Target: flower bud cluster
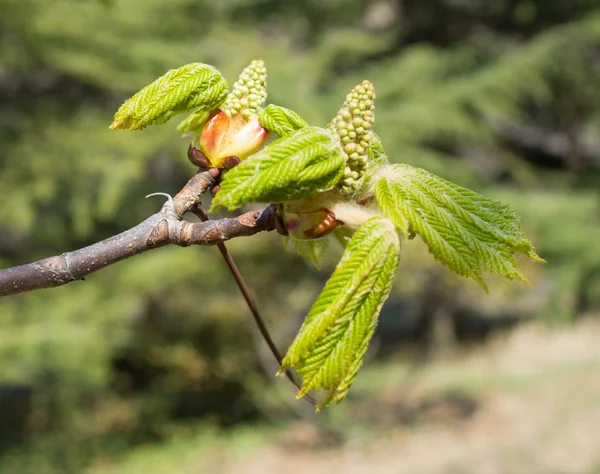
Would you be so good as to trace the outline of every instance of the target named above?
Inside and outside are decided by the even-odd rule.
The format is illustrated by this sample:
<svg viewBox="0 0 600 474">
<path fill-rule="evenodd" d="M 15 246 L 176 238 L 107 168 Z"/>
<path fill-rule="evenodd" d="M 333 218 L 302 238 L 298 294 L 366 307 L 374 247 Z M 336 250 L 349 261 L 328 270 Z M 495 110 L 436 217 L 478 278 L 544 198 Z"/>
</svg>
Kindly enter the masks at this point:
<svg viewBox="0 0 600 474">
<path fill-rule="evenodd" d="M 243 71 L 234 85 L 222 108 L 231 119 L 239 114 L 245 120 L 249 120 L 252 116 L 257 115 L 267 98 L 266 85 L 266 68 L 262 60 L 253 60 Z"/>
<path fill-rule="evenodd" d="M 353 195 L 360 185 L 360 180 L 367 167 L 368 159 L 368 150 L 373 140 L 372 126 L 374 122 L 374 104 L 375 94 L 373 84 L 365 79 L 361 84 L 355 87 L 347 96 L 343 106 L 329 126 L 330 130 L 339 136 L 344 150 L 348 157 L 346 169 L 339 186 L 342 193 L 349 196 Z"/>
</svg>

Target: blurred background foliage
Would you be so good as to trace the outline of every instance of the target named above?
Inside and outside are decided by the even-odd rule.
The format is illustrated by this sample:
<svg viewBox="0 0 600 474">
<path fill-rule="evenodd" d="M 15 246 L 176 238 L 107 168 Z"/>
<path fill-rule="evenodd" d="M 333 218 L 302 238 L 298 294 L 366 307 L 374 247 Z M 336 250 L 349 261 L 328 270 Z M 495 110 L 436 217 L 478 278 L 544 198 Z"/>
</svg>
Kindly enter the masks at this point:
<svg viewBox="0 0 600 474">
<path fill-rule="evenodd" d="M 0 266 L 9 267 L 87 245 L 133 226 L 158 209 L 161 203 L 143 196 L 156 191 L 176 193 L 195 171 L 184 156 L 187 145 L 171 124 L 134 133 L 109 131 L 112 115 L 124 99 L 167 70 L 193 61 L 216 65 L 232 83 L 250 59 L 265 59 L 268 70 L 269 102 L 292 108 L 313 124 L 325 125 L 338 109 L 347 91 L 366 77 L 376 85 L 376 128 L 392 161 L 410 163 L 512 204 L 523 217 L 523 226 L 548 265 L 524 265 L 533 287 L 491 279 L 491 296 L 485 297 L 475 283 L 459 279 L 434 262 L 418 239 L 405 244 L 396 287 L 384 311 L 371 355 L 379 361 L 400 359 L 420 363 L 469 344 L 485 342 L 493 332 L 533 319 L 565 326 L 600 313 L 600 5 L 592 0 L 149 0 L 0 0 Z M 0 464 L 3 473 L 78 473 L 86 466 L 115 463 L 134 448 L 221 427 L 304 419 L 310 408 L 293 400 L 293 389 L 283 381 L 272 381 L 275 368 L 215 248 L 164 248 L 118 264 L 69 286 L 0 300 Z M 282 349 L 286 347 L 339 256 L 337 249 L 319 272 L 284 250 L 275 232 L 229 243 Z M 336 426 L 353 411 L 333 408 L 312 423 Z M 361 399 L 359 388 L 348 403 Z"/>
</svg>

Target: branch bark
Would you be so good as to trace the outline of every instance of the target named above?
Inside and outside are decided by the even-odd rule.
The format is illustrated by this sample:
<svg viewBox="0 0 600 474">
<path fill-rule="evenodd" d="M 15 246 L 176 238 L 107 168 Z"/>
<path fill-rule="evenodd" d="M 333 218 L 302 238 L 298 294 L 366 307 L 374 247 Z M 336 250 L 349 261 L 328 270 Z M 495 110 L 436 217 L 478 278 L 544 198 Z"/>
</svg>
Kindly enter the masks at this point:
<svg viewBox="0 0 600 474">
<path fill-rule="evenodd" d="M 259 232 L 275 230 L 276 212 L 274 206 L 269 206 L 261 210 L 248 212 L 237 217 L 197 223 L 193 223 L 182 220 L 183 215 L 197 206 L 205 192 L 215 184 L 220 170 L 211 169 L 195 175 L 173 199 L 169 198 L 160 211 L 129 230 L 87 247 L 20 266 L 0 270 L 0 296 L 5 296 L 40 289 L 60 286 L 81 279 L 90 274 L 117 262 L 149 250 L 171 244 L 180 246 L 199 245 L 216 245 L 233 238 L 253 235 Z"/>
</svg>

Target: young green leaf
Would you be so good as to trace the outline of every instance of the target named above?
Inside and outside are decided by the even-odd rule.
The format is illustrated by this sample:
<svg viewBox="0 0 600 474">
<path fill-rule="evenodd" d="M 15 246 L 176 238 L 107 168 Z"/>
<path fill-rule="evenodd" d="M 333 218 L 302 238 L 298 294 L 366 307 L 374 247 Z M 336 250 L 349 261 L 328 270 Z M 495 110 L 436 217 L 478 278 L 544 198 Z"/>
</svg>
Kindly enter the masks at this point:
<svg viewBox="0 0 600 474">
<path fill-rule="evenodd" d="M 352 230 L 346 227 L 339 227 L 335 229 L 332 235 L 344 249 L 346 248 L 351 239 L 354 234 Z"/>
<path fill-rule="evenodd" d="M 361 176 L 356 183 L 357 193 L 358 196 L 363 196 L 370 190 L 372 190 L 372 180 L 379 170 L 384 166 L 389 164 L 389 162 L 380 138 L 374 131 L 371 142 L 367 150 L 367 154 L 368 158 L 366 168 Z"/>
<path fill-rule="evenodd" d="M 314 127 L 305 127 L 288 136 L 279 139 L 226 173 L 221 184 L 221 189 L 214 199 L 211 209 L 212 212 L 222 206 L 230 210 L 238 208 L 248 202 L 280 202 L 303 198 L 331 188 L 338 182 L 342 175 L 345 163 L 345 157 L 337 139 L 325 129 Z"/>
<path fill-rule="evenodd" d="M 282 363 L 281 373 L 288 367 L 296 368 L 303 377 L 303 384 L 298 396 L 303 396 L 312 389 L 323 388 L 329 391 L 327 399 L 320 405 L 319 409 L 333 401 L 341 401 L 349 389 L 359 369 L 376 326 L 381 307 L 389 294 L 400 258 L 400 241 L 392 223 L 383 216 L 369 218 L 356 232 L 350 241 L 337 267 L 310 311 L 296 338 L 289 349 Z"/>
<path fill-rule="evenodd" d="M 200 135 L 202 129 L 207 120 L 210 115 L 210 111 L 208 111 L 201 107 L 191 113 L 182 121 L 181 121 L 177 127 L 177 130 L 181 133 L 193 133 L 197 135 Z"/>
<path fill-rule="evenodd" d="M 488 292 L 481 271 L 486 270 L 513 279 L 526 280 L 518 268 L 514 253 L 521 252 L 536 261 L 544 262 L 535 252 L 532 245 L 520 228 L 520 219 L 510 207 L 447 181 L 422 169 L 403 164 L 389 166 L 389 171 L 375 185 L 376 200 L 382 212 L 408 237 L 412 230 L 421 236 L 436 259 L 460 275 L 473 278 Z"/>
<path fill-rule="evenodd" d="M 386 155 L 381 138 L 379 136 L 377 133 L 373 132 L 373 135 L 371 140 L 370 145 L 367 150 L 367 152 L 369 163 L 373 161 L 380 163 L 384 161 L 381 157 Z"/>
<path fill-rule="evenodd" d="M 292 134 L 295 131 L 308 125 L 308 123 L 297 113 L 289 109 L 271 104 L 259 113 L 259 120 L 262 126 L 268 131 L 276 134 L 281 137 L 285 137 Z"/>
<path fill-rule="evenodd" d="M 219 107 L 225 100 L 228 94 L 228 86 L 226 81 L 214 67 L 199 63 L 192 63 L 170 71 L 142 89 L 122 105 L 116 113 L 110 128 L 136 130 L 142 129 L 149 125 L 163 123 L 172 116 L 197 108 L 196 113 L 202 111 L 209 112 Z"/>
<path fill-rule="evenodd" d="M 316 268 L 320 270 L 320 260 L 322 256 L 327 250 L 329 246 L 329 239 L 325 238 L 312 240 L 300 240 L 289 237 L 286 237 L 284 243 L 286 250 L 290 251 L 294 251 L 303 258 L 314 265 Z"/>
</svg>

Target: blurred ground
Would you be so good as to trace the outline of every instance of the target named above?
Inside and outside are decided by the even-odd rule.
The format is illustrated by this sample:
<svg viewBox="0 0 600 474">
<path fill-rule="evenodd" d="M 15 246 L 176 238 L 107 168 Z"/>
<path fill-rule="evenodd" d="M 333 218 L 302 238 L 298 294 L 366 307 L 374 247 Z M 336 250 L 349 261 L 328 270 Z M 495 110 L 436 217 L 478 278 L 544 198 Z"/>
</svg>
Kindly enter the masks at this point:
<svg viewBox="0 0 600 474">
<path fill-rule="evenodd" d="M 202 472 L 221 473 L 306 473 L 321 474 L 337 472 L 355 473 L 492 474 L 594 474 L 600 472 L 600 353 L 598 349 L 600 323 L 584 322 L 567 329 L 551 329 L 533 325 L 521 327 L 510 335 L 492 343 L 490 347 L 416 369 L 401 364 L 373 365 L 365 369 L 353 398 L 340 406 L 331 408 L 321 421 L 296 423 L 284 428 L 247 427 L 229 432 L 211 431 L 197 438 L 174 441 L 167 446 L 144 448 L 122 464 L 89 470 L 89 474 L 193 474 Z"/>
</svg>

